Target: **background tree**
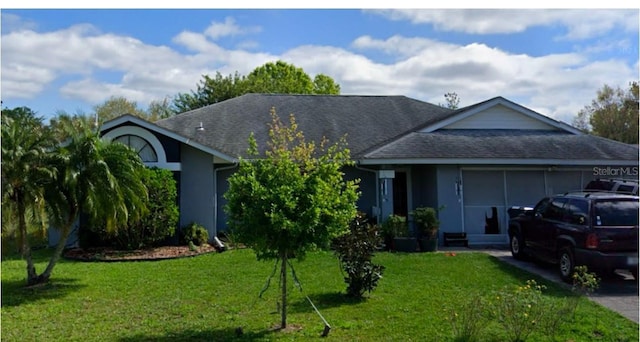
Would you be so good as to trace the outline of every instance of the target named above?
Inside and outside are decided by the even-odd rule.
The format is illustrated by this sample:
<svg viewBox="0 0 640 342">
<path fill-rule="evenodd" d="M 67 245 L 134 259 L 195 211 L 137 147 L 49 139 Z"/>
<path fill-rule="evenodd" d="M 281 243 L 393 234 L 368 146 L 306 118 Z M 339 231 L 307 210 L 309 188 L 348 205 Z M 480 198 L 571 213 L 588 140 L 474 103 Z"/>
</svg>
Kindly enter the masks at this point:
<svg viewBox="0 0 640 342">
<path fill-rule="evenodd" d="M 152 122 L 167 118 L 174 115 L 171 102 L 167 99 L 151 101 L 146 110 L 141 109 L 135 101 L 131 101 L 123 97 L 112 96 L 101 104 L 94 106 L 94 113 L 85 113 L 81 111 L 71 114 L 62 110 L 58 110 L 53 118 L 50 119 L 49 124 L 57 140 L 61 142 L 69 138 L 68 134 L 69 130 L 64 127 L 70 126 L 77 130 L 81 130 L 85 127 L 91 127 L 96 128 L 96 119 L 98 120 L 97 125 L 99 127 L 105 122 L 113 119 L 125 114 L 130 114 Z"/>
<path fill-rule="evenodd" d="M 223 76 L 218 71 L 213 78 L 207 75 L 203 75 L 203 79 L 199 83 L 196 90 L 189 93 L 181 93 L 177 94 L 173 101 L 172 108 L 174 113 L 181 113 L 202 107 L 236 97 L 246 93 L 247 84 L 246 77 L 240 75 L 237 71 L 234 75 Z"/>
<path fill-rule="evenodd" d="M 454 110 L 459 108 L 460 99 L 459 98 L 458 94 L 454 92 L 444 93 L 445 100 L 446 104 L 438 104 L 442 107 L 448 108 Z"/>
<path fill-rule="evenodd" d="M 163 119 L 168 118 L 174 115 L 174 113 L 171 107 L 171 102 L 167 97 L 162 100 L 155 100 L 151 101 L 146 112 L 146 117 L 143 117 L 147 120 L 153 122 Z"/>
<path fill-rule="evenodd" d="M 605 84 L 602 89 L 598 90 L 596 99 L 592 100 L 591 104 L 584 107 L 577 115 L 574 119 L 573 123 L 576 127 L 598 136 L 619 141 L 624 143 L 635 144 L 639 144 L 639 89 L 638 82 L 633 82 L 629 84 L 629 89 L 626 91 L 619 87 L 613 88 Z"/>
<path fill-rule="evenodd" d="M 323 74 L 318 74 L 312 79 L 303 69 L 282 61 L 270 62 L 256 68 L 246 76 L 242 76 L 237 71 L 234 75 L 222 76 L 219 72 L 212 78 L 205 74 L 199 83 L 196 90 L 189 93 L 179 93 L 174 99 L 172 107 L 175 113 L 180 113 L 195 109 L 236 97 L 248 93 L 306 94 L 329 94 L 336 95 L 340 93 L 340 86 L 330 77 Z"/>
<path fill-rule="evenodd" d="M 332 78 L 326 75 L 322 74 L 317 74 L 314 78 L 313 82 L 314 86 L 313 94 L 337 95 L 341 94 L 340 93 L 340 85 L 335 82 Z"/>
<path fill-rule="evenodd" d="M 356 201 L 359 195 L 357 181 L 345 181 L 341 169 L 352 163 L 345 139 L 327 148 L 326 140 L 318 144 L 305 142 L 303 133 L 299 130 L 292 114 L 288 126 L 283 124 L 272 108 L 268 147 L 263 157 L 258 152 L 258 146 L 252 134 L 249 139 L 249 150 L 250 160 L 241 160 L 238 171 L 229 178 L 229 189 L 224 195 L 228 202 L 224 209 L 228 214 L 228 226 L 238 241 L 244 243 L 255 251 L 258 259 L 274 259 L 280 263 L 281 309 L 281 327 L 286 328 L 287 292 L 287 282 L 286 269 L 290 258 L 303 259 L 307 251 L 316 246 L 327 248 L 331 239 L 347 232 L 349 223 L 356 214 Z"/>
<path fill-rule="evenodd" d="M 112 96 L 102 104 L 94 106 L 94 112 L 97 116 L 100 124 L 125 114 L 129 114 L 146 119 L 148 118 L 148 114 L 138 106 L 137 102 L 129 100 L 121 96 Z"/>
</svg>

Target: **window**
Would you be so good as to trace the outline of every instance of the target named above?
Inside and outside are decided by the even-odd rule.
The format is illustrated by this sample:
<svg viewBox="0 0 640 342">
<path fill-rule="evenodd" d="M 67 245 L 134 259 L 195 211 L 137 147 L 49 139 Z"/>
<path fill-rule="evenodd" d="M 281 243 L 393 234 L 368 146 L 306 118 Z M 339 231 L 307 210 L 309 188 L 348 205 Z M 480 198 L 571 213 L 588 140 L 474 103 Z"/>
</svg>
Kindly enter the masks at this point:
<svg viewBox="0 0 640 342">
<path fill-rule="evenodd" d="M 556 198 L 551 201 L 547 207 L 545 212 L 543 213 L 543 217 L 547 219 L 556 220 L 563 220 L 564 216 L 563 214 L 564 212 L 563 207 L 567 200 L 563 198 Z"/>
<path fill-rule="evenodd" d="M 578 225 L 589 225 L 589 219 L 588 215 L 589 211 L 589 203 L 585 200 L 576 199 L 572 199 L 566 204 L 565 208 L 565 212 L 564 221 L 571 224 Z"/>
<path fill-rule="evenodd" d="M 638 212 L 639 214 L 639 205 L 638 201 L 632 200 L 604 200 L 595 202 L 594 206 L 595 208 L 595 219 L 594 226 L 637 226 L 639 223 Z"/>
<path fill-rule="evenodd" d="M 113 140 L 121 143 L 130 147 L 135 150 L 140 157 L 143 162 L 158 162 L 157 154 L 151 145 L 144 139 L 138 136 L 134 135 L 122 135 Z"/>
</svg>

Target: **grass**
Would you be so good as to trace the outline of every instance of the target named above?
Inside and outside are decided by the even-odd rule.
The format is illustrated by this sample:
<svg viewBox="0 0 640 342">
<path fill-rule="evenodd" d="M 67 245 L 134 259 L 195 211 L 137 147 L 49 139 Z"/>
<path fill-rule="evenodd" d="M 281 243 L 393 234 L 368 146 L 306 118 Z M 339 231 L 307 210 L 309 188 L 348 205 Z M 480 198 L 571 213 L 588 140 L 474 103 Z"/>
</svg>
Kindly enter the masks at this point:
<svg viewBox="0 0 640 342">
<path fill-rule="evenodd" d="M 448 319 L 448 309 L 459 307 L 470 292 L 489 293 L 508 284 L 523 284 L 529 278 L 549 287 L 544 294 L 553 300 L 559 300 L 570 294 L 566 290 L 540 278 L 505 264 L 483 253 L 459 253 L 453 257 L 443 253 L 411 254 L 380 253 L 375 260 L 387 267 L 378 288 L 362 301 L 346 298 L 343 294 L 346 287 L 336 258 L 329 252 L 311 253 L 304 262 L 293 262 L 304 291 L 290 287 L 288 324 L 296 329 L 284 331 L 273 331 L 281 320 L 275 304 L 279 295 L 277 276 L 262 298 L 257 297 L 273 268 L 273 262 L 258 262 L 251 250 L 234 250 L 219 254 L 211 254 L 182 259 L 145 262 L 92 263 L 63 260 L 56 266 L 51 283 L 35 289 L 24 288 L 25 262 L 15 258 L 2 258 L 2 285 L 1 332 L 3 341 L 220 341 L 236 340 L 419 341 L 452 341 L 454 337 Z M 567 318 L 568 323 L 560 326 L 555 341 L 638 341 L 638 324 L 583 298 L 573 319 Z M 507 336 L 494 321 L 487 326 L 481 337 L 481 341 L 503 341 Z M 306 300 L 305 295 L 309 296 L 332 327 L 329 337 L 322 339 L 323 322 Z M 50 250 L 35 252 L 39 270 L 43 268 Z M 551 341 L 549 337 L 533 333 L 528 341 Z M 242 328 L 243 334 L 239 339 L 235 331 Z"/>
</svg>

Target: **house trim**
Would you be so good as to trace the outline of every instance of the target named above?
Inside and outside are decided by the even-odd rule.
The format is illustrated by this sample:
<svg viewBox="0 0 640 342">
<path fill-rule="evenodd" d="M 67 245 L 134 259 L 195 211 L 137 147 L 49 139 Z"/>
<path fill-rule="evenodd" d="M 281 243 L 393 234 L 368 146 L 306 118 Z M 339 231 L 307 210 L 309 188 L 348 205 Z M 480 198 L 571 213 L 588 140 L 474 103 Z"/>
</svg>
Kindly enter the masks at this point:
<svg viewBox="0 0 640 342">
<path fill-rule="evenodd" d="M 111 141 L 123 135 L 135 135 L 147 141 L 151 145 L 155 152 L 157 157 L 157 162 L 144 162 L 145 165 L 149 167 L 156 167 L 173 171 L 181 171 L 181 163 L 175 162 L 167 162 L 165 150 L 157 137 L 147 130 L 139 126 L 121 126 L 111 130 L 103 135 L 102 138 Z"/>
<path fill-rule="evenodd" d="M 230 163 L 235 163 L 239 161 L 237 159 L 194 141 L 192 138 L 183 136 L 174 132 L 161 127 L 145 120 L 129 114 L 124 115 L 104 123 L 101 128 L 101 131 L 106 131 L 115 127 L 128 123 L 132 123 L 154 132 L 161 134 L 185 144 L 212 155 L 217 158 Z"/>
</svg>

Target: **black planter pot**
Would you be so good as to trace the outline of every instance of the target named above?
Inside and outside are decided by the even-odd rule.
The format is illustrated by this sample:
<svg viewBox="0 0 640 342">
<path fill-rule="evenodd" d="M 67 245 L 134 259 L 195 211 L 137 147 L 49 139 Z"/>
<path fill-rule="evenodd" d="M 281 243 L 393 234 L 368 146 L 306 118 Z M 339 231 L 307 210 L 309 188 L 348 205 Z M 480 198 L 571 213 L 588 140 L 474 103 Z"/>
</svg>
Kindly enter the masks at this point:
<svg viewBox="0 0 640 342">
<path fill-rule="evenodd" d="M 416 252 L 417 246 L 417 239 L 414 237 L 398 237 L 394 238 L 394 250 L 398 252 Z"/>
<path fill-rule="evenodd" d="M 437 251 L 438 243 L 438 238 L 431 239 L 423 238 L 419 240 L 420 251 L 425 252 L 432 252 Z"/>
</svg>

